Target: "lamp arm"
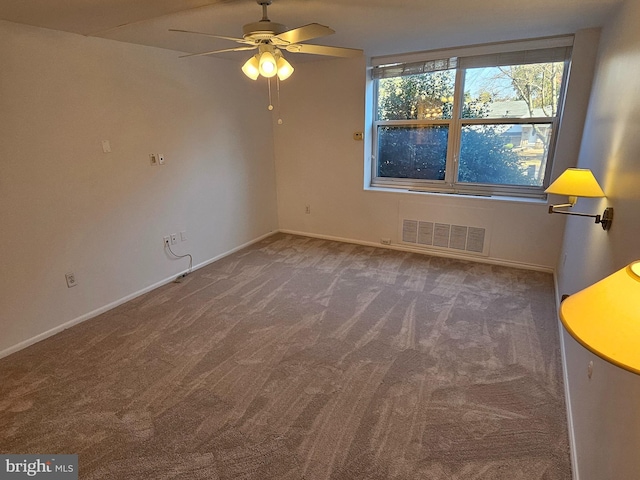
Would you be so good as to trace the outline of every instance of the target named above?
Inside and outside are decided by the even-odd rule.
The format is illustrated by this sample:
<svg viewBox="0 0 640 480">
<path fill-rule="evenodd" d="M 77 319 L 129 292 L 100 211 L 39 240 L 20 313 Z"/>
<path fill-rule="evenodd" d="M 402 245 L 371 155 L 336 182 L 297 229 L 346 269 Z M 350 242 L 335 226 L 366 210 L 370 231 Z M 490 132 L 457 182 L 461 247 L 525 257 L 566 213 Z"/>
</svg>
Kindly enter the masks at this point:
<svg viewBox="0 0 640 480">
<path fill-rule="evenodd" d="M 555 210 L 554 207 L 556 206 L 550 206 L 549 213 L 555 213 L 567 215 L 579 216 L 593 218 L 595 219 L 595 223 L 600 223 L 601 221 L 601 215 L 599 214 L 591 214 L 576 212 L 563 211 Z"/>
<path fill-rule="evenodd" d="M 570 203 L 565 203 L 567 204 L 549 205 L 548 214 L 555 213 L 564 213 L 566 214 L 570 212 L 557 211 L 556 209 L 558 208 L 562 208 L 573 207 L 574 204 Z"/>
<path fill-rule="evenodd" d="M 555 213 L 567 215 L 579 216 L 591 218 L 594 218 L 596 224 L 600 224 L 604 230 L 610 230 L 613 219 L 613 213 L 614 215 L 613 207 L 606 207 L 602 215 L 596 214 L 598 215 L 583 213 L 558 210 L 556 208 L 569 206 L 566 204 L 561 205 L 550 205 L 548 211 L 549 214 Z"/>
</svg>

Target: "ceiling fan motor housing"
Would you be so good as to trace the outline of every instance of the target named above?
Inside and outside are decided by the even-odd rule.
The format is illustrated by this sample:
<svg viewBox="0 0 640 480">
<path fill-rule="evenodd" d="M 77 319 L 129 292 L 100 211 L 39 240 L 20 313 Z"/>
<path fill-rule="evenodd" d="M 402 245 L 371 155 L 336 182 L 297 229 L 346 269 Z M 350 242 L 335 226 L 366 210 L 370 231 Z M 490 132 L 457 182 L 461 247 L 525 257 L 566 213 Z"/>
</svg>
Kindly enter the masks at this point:
<svg viewBox="0 0 640 480">
<path fill-rule="evenodd" d="M 262 40 L 267 40 L 288 30 L 285 25 L 278 23 L 265 20 L 248 24 L 243 26 L 243 38 L 249 40 L 261 41 Z"/>
</svg>

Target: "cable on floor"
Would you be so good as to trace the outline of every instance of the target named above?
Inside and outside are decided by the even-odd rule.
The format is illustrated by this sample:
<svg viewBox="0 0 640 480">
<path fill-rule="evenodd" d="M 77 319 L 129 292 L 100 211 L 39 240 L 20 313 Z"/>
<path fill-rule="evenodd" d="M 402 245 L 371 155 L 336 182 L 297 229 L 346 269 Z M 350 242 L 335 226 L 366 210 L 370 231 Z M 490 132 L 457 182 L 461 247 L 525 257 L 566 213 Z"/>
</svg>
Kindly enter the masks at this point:
<svg viewBox="0 0 640 480">
<path fill-rule="evenodd" d="M 189 257 L 189 266 L 187 272 L 184 273 L 178 276 L 174 281 L 175 283 L 179 283 L 188 275 L 192 273 L 192 269 L 193 259 L 191 254 L 179 255 L 173 252 L 169 243 L 165 243 L 165 247 L 167 248 L 171 255 L 172 255 L 177 258 L 184 258 Z"/>
</svg>

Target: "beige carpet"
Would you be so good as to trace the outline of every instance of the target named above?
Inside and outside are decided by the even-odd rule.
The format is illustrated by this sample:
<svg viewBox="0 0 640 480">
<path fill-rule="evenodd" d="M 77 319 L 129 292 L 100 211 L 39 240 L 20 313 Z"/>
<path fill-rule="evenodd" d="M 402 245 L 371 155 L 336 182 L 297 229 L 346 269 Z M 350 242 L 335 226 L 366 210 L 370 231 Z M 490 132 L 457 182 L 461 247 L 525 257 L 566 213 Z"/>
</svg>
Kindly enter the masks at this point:
<svg viewBox="0 0 640 480">
<path fill-rule="evenodd" d="M 571 476 L 552 277 L 548 274 L 279 234 L 197 271 L 177 285 L 172 283 L 0 361 L 0 453 L 78 453 L 81 479 L 284 479 L 288 480 L 415 479 L 569 480 Z"/>
</svg>

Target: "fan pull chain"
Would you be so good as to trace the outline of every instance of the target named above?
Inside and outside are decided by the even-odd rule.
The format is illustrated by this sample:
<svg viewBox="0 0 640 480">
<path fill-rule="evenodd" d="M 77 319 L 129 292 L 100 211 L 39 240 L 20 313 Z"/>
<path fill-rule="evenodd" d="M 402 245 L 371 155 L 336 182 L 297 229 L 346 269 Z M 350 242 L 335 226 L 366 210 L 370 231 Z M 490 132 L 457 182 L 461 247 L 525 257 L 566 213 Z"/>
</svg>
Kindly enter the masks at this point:
<svg viewBox="0 0 640 480">
<path fill-rule="evenodd" d="M 272 100 L 271 87 L 271 80 L 272 79 L 268 78 L 268 91 L 269 101 L 268 110 L 271 111 L 273 110 Z"/>
<path fill-rule="evenodd" d="M 279 77 L 276 77 L 277 93 L 277 107 L 278 118 L 277 123 L 282 126 L 283 122 L 283 121 L 281 117 L 280 108 L 280 82 Z"/>
</svg>

